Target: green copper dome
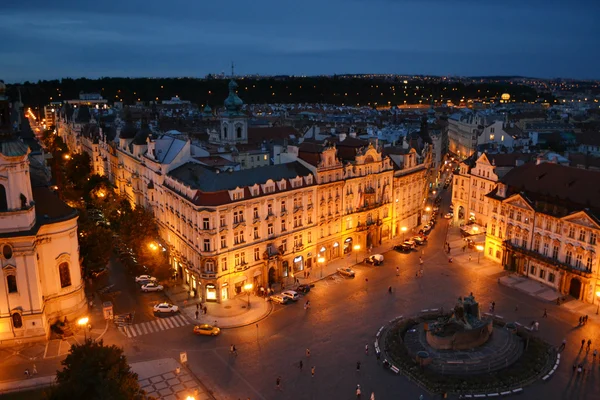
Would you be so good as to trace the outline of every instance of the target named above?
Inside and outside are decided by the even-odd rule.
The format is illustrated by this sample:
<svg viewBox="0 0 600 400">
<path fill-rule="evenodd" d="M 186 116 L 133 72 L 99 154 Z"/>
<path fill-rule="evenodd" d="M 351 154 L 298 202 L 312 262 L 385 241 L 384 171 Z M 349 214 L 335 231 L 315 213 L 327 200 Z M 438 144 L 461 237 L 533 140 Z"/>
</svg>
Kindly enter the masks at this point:
<svg viewBox="0 0 600 400">
<path fill-rule="evenodd" d="M 244 103 L 238 96 L 236 93 L 236 90 L 238 86 L 234 80 L 229 81 L 229 94 L 224 103 L 227 112 L 232 113 L 239 113 Z"/>
</svg>

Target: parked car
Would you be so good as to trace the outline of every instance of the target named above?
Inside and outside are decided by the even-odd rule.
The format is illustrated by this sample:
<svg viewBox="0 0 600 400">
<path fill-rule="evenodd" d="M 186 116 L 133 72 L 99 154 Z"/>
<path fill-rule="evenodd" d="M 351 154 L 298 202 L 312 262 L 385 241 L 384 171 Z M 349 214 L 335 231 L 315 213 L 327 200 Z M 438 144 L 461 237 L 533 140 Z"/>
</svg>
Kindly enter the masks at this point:
<svg viewBox="0 0 600 400">
<path fill-rule="evenodd" d="M 454 213 L 450 212 L 444 215 L 445 220 L 446 219 L 450 219 L 453 218 L 453 214 Z"/>
<path fill-rule="evenodd" d="M 374 254 L 364 259 L 364 262 L 370 264 L 377 266 L 382 264 L 384 260 L 384 256 L 380 254 Z"/>
<path fill-rule="evenodd" d="M 149 275 L 139 275 L 141 276 L 136 276 L 135 279 L 136 282 L 145 281 L 152 281 L 154 282 L 158 280 L 156 278 Z"/>
<path fill-rule="evenodd" d="M 273 302 L 281 304 L 287 304 L 290 300 L 288 297 L 284 296 L 281 294 L 274 294 L 269 297 L 269 299 Z"/>
<path fill-rule="evenodd" d="M 416 249 L 416 242 L 414 240 L 410 239 L 404 241 L 403 244 L 408 246 L 412 248 L 410 249 Z"/>
<path fill-rule="evenodd" d="M 351 268 L 347 267 L 341 267 L 336 270 L 342 275 L 349 277 L 355 277 L 355 273 Z"/>
<path fill-rule="evenodd" d="M 288 298 L 293 301 L 297 301 L 300 297 L 298 293 L 295 291 L 291 290 L 288 290 L 281 292 L 281 295 Z"/>
<path fill-rule="evenodd" d="M 294 290 L 297 292 L 302 293 L 306 293 L 310 292 L 312 286 L 308 284 L 299 284 Z"/>
<path fill-rule="evenodd" d="M 163 286 L 158 284 L 154 282 L 149 282 L 151 283 L 146 284 L 141 287 L 141 290 L 144 292 L 157 291 L 161 291 L 164 289 Z"/>
<path fill-rule="evenodd" d="M 427 239 L 425 236 L 415 236 L 410 239 L 413 241 L 418 245 L 423 245 L 426 243 Z"/>
<path fill-rule="evenodd" d="M 202 335 L 215 336 L 219 335 L 221 331 L 218 327 L 206 324 L 202 324 L 194 326 L 193 333 L 197 335 Z"/>
<path fill-rule="evenodd" d="M 412 249 L 410 246 L 402 244 L 398 244 L 400 245 L 395 245 L 393 248 L 394 250 L 399 252 L 408 253 L 412 251 Z"/>
<path fill-rule="evenodd" d="M 170 313 L 172 314 L 178 312 L 178 307 L 179 306 L 168 303 L 164 302 L 165 303 L 161 303 L 154 305 L 153 310 L 154 313 Z"/>
</svg>

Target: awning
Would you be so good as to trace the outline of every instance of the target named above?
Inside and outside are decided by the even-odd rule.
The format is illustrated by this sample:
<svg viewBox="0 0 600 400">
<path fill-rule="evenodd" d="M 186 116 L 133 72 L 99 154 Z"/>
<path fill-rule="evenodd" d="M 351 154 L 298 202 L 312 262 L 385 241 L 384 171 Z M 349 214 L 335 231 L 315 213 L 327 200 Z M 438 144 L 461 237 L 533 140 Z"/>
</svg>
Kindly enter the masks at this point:
<svg viewBox="0 0 600 400">
<path fill-rule="evenodd" d="M 253 275 L 254 277 L 258 276 L 262 274 L 262 271 L 259 269 L 255 271 Z"/>
</svg>

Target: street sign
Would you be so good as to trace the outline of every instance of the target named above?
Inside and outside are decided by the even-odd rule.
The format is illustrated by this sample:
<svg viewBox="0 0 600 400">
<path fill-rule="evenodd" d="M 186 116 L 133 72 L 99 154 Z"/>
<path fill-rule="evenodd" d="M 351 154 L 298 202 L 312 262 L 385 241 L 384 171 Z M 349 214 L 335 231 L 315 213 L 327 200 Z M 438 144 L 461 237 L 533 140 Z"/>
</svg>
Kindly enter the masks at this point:
<svg viewBox="0 0 600 400">
<path fill-rule="evenodd" d="M 180 352 L 180 362 L 183 364 L 187 363 L 187 352 Z"/>
</svg>

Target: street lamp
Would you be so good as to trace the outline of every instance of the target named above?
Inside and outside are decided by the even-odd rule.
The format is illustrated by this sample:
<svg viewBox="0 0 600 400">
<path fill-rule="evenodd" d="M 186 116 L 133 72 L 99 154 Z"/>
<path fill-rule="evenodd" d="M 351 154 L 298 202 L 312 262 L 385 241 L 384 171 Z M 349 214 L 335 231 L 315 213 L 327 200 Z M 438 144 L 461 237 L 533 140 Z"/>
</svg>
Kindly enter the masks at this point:
<svg viewBox="0 0 600 400">
<path fill-rule="evenodd" d="M 356 244 L 358 245 L 354 245 L 353 249 L 355 250 L 356 254 L 355 260 L 355 264 L 359 263 L 358 262 L 357 260 L 358 258 L 358 252 L 360 249 L 361 248 L 360 245 Z"/>
<path fill-rule="evenodd" d="M 598 291 L 597 290 L 596 295 L 598 299 L 599 300 L 597 310 L 596 312 L 597 316 L 600 308 L 600 291 Z"/>
<path fill-rule="evenodd" d="M 323 265 L 325 262 L 325 258 L 323 257 L 319 257 L 317 260 L 317 261 L 320 266 L 320 276 L 323 277 Z"/>
<path fill-rule="evenodd" d="M 426 212 L 430 212 L 431 211 L 431 207 L 427 206 L 425 209 Z"/>
<path fill-rule="evenodd" d="M 156 251 L 158 248 L 158 247 L 154 242 L 150 242 L 148 246 L 152 251 Z"/>
<path fill-rule="evenodd" d="M 89 320 L 89 318 L 87 317 L 81 317 L 77 322 L 78 325 L 84 329 L 84 337 L 87 342 L 87 335 L 86 328 L 88 324 Z"/>
<path fill-rule="evenodd" d="M 250 303 L 249 299 L 250 295 L 250 291 L 252 290 L 253 286 L 253 284 L 249 283 L 244 286 L 244 290 L 245 289 L 248 296 L 248 304 L 247 302 L 248 308 L 250 308 Z"/>
<path fill-rule="evenodd" d="M 402 226 L 404 227 L 401 227 L 401 230 L 403 234 L 402 240 L 404 241 L 405 239 L 405 232 L 407 231 L 407 227 L 406 226 Z"/>
<path fill-rule="evenodd" d="M 477 245 L 476 248 L 478 252 L 478 265 L 480 260 L 480 255 L 483 250 L 484 250 L 484 246 L 481 245 Z"/>
</svg>

